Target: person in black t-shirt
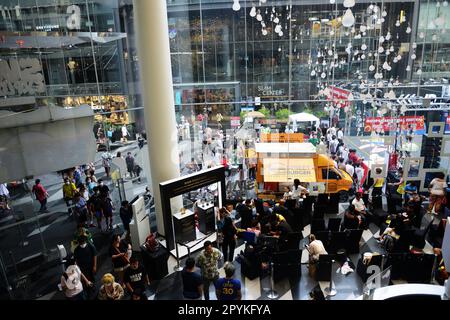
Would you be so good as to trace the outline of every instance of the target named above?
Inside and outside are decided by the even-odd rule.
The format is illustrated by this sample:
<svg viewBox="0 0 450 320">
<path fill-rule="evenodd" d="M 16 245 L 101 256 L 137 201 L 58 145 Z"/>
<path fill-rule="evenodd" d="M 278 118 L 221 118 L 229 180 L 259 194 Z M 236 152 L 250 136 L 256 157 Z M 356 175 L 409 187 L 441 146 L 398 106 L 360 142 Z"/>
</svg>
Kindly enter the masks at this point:
<svg viewBox="0 0 450 320">
<path fill-rule="evenodd" d="M 196 300 L 201 300 L 202 295 L 203 291 L 203 283 L 202 278 L 195 270 L 195 260 L 192 258 L 188 258 L 186 261 L 185 267 L 182 272 L 183 290 L 183 295 L 185 299 Z"/>
<path fill-rule="evenodd" d="M 102 197 L 106 197 L 110 195 L 109 194 L 110 190 L 108 186 L 105 185 L 102 179 L 99 179 L 98 181 L 99 185 L 98 185 L 100 193 L 100 194 Z"/>
<path fill-rule="evenodd" d="M 113 229 L 112 224 L 112 219 L 114 207 L 112 201 L 109 197 L 105 196 L 104 195 L 101 199 L 101 204 L 103 216 L 105 217 L 106 226 L 106 230 L 111 230 Z"/>
<path fill-rule="evenodd" d="M 120 239 L 120 235 L 117 234 L 113 236 L 111 244 L 109 251 L 112 261 L 114 272 L 119 275 L 119 283 L 122 284 L 124 277 L 124 271 L 128 268 L 130 264 L 129 257 L 129 253 L 131 253 L 131 246 Z"/>
<path fill-rule="evenodd" d="M 93 212 L 96 218 L 98 228 L 101 230 L 102 228 L 102 220 L 103 214 L 99 189 L 97 186 L 93 188 L 94 193 L 90 198 L 88 202 L 91 212 Z"/>
<path fill-rule="evenodd" d="M 94 282 L 95 280 L 95 275 L 97 267 L 97 255 L 96 248 L 91 244 L 87 241 L 87 237 L 85 235 L 81 235 L 78 239 L 79 244 L 74 251 L 74 258 L 81 271 L 89 281 Z"/>
<path fill-rule="evenodd" d="M 132 295 L 138 288 L 143 292 L 145 291 L 146 285 L 151 285 L 147 273 L 143 267 L 139 265 L 139 261 L 134 257 L 130 257 L 130 267 L 125 270 L 124 277 L 124 282 L 128 290 Z"/>
<path fill-rule="evenodd" d="M 130 232 L 129 225 L 132 220 L 132 210 L 130 206 L 128 201 L 123 201 L 121 205 L 120 212 L 120 217 L 122 221 L 124 229 L 126 232 L 126 237 L 128 240 L 130 236 Z"/>
<path fill-rule="evenodd" d="M 253 213 L 250 199 L 246 199 L 244 203 L 239 204 L 236 208 L 236 210 L 239 214 L 241 218 L 240 228 L 242 229 L 246 229 L 251 227 L 252 222 L 253 218 Z"/>
</svg>

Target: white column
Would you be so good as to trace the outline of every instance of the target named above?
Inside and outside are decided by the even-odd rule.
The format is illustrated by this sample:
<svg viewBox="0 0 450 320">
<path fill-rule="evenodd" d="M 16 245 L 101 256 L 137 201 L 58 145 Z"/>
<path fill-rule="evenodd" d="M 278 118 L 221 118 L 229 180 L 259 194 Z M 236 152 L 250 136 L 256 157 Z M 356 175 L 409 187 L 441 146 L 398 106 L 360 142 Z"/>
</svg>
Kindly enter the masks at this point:
<svg viewBox="0 0 450 320">
<path fill-rule="evenodd" d="M 174 101 L 168 28 L 166 0 L 133 0 L 136 32 L 141 81 L 147 137 L 149 146 L 148 150 L 150 163 L 152 187 L 155 200 L 158 233 L 165 235 L 162 215 L 159 183 L 171 179 L 179 177 L 179 159 Z"/>
</svg>

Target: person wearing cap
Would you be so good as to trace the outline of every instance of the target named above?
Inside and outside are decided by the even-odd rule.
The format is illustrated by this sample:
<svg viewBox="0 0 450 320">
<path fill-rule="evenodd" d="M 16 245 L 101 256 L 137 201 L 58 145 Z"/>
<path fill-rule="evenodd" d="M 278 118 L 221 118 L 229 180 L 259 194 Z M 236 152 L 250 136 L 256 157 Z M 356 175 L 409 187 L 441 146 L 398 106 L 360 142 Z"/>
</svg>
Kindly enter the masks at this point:
<svg viewBox="0 0 450 320">
<path fill-rule="evenodd" d="M 226 262 L 224 268 L 225 273 L 225 277 L 219 279 L 215 282 L 216 294 L 218 300 L 242 300 L 241 287 L 241 283 L 238 279 L 234 279 L 235 269 L 234 265 L 230 262 Z"/>
<path fill-rule="evenodd" d="M 102 285 L 99 291 L 98 298 L 100 300 L 120 300 L 122 299 L 124 295 L 124 291 L 122 287 L 119 283 L 115 282 L 115 279 L 113 275 L 109 273 L 106 273 L 102 278 Z"/>
</svg>

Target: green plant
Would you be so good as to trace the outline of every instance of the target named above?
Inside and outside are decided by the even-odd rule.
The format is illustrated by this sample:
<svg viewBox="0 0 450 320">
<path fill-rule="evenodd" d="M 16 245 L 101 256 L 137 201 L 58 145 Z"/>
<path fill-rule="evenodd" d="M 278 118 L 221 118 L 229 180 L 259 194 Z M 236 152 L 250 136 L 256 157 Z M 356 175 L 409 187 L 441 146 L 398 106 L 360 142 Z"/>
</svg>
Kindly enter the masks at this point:
<svg viewBox="0 0 450 320">
<path fill-rule="evenodd" d="M 276 119 L 281 120 L 286 120 L 288 119 L 291 112 L 289 109 L 286 108 L 278 110 L 275 114 L 276 118 Z"/>
<path fill-rule="evenodd" d="M 270 110 L 265 107 L 260 108 L 262 109 L 256 110 L 262 113 L 267 118 L 269 118 L 271 113 Z"/>
</svg>

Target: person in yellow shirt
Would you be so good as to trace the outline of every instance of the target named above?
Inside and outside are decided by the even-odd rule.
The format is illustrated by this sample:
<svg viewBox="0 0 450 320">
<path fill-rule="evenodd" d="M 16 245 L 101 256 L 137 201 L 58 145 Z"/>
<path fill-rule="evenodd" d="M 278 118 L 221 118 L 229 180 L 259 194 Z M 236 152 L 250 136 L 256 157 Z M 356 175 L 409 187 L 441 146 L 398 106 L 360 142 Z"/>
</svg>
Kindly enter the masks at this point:
<svg viewBox="0 0 450 320">
<path fill-rule="evenodd" d="M 74 196 L 78 191 L 74 183 L 67 178 L 64 178 L 64 183 L 62 188 L 64 201 L 65 201 L 68 208 L 69 215 L 70 214 L 72 213 L 72 208 L 71 208 Z"/>
<path fill-rule="evenodd" d="M 377 197 L 382 195 L 382 190 L 385 180 L 384 178 L 380 177 L 375 179 L 374 180 L 372 196 L 373 197 Z M 382 169 L 380 168 L 376 168 L 376 174 L 379 175 L 382 173 Z"/>
</svg>

